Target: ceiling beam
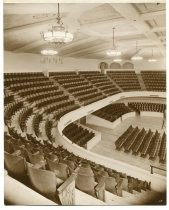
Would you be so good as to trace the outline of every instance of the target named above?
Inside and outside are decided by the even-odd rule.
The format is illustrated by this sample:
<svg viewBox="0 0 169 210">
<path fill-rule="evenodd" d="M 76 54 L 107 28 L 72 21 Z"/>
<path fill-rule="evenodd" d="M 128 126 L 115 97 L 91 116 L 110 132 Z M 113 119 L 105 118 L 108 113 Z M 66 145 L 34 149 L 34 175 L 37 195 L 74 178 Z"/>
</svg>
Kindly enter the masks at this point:
<svg viewBox="0 0 169 210">
<path fill-rule="evenodd" d="M 119 3 L 115 4 L 110 4 L 113 8 L 123 16 L 129 23 L 131 25 L 136 28 L 136 30 L 140 31 L 148 38 L 150 42 L 155 42 L 159 49 L 162 55 L 165 55 L 165 49 L 162 43 L 153 32 L 149 26 L 146 23 L 140 16 L 140 15 L 133 6 L 133 5 L 128 3 L 124 4 Z"/>
<path fill-rule="evenodd" d="M 14 50 L 12 51 L 16 53 L 25 52 L 32 49 L 40 46 L 44 44 L 44 41 L 42 40 L 39 40 L 32 42 L 28 44 Z"/>
<path fill-rule="evenodd" d="M 51 21 L 55 19 L 56 18 L 48 18 L 48 19 L 36 22 L 23 25 L 14 27 L 8 28 L 4 30 L 4 35 L 7 36 L 13 33 L 16 33 L 21 31 L 26 30 L 30 28 L 33 29 L 33 28 L 37 28 L 38 26 L 42 26 L 42 24 L 47 24 Z"/>
<path fill-rule="evenodd" d="M 75 4 L 75 5 L 68 14 L 63 20 L 65 22 L 69 24 L 70 21 L 71 23 L 72 29 L 74 28 L 73 25 L 75 25 L 75 28 L 79 27 L 80 25 L 78 21 L 77 22 L 77 18 L 85 12 L 102 4 L 84 4 L 82 8 L 81 4 Z M 36 22 L 31 23 L 19 26 L 8 28 L 4 30 L 5 36 L 7 36 L 13 33 L 31 28 L 31 29 L 36 28 L 39 26 L 42 26 L 44 24 L 49 24 L 51 21 L 56 19 L 56 15 L 55 17 L 43 19 Z"/>
<path fill-rule="evenodd" d="M 166 29 L 166 27 L 164 26 L 159 26 L 155 27 L 151 29 L 153 31 L 151 32 L 156 32 L 165 31 Z"/>
<path fill-rule="evenodd" d="M 161 11 L 150 12 L 142 14 L 139 16 L 143 19 L 142 20 L 146 21 L 144 20 L 150 20 L 155 18 L 153 17 L 156 17 L 164 15 L 165 16 L 166 15 L 166 11 L 165 10 L 161 10 Z"/>
<path fill-rule="evenodd" d="M 105 57 L 106 55 L 106 49 L 107 51 L 110 47 L 110 43 L 109 45 L 105 45 L 105 46 L 96 50 L 92 52 L 84 53 L 84 55 L 78 56 L 78 53 L 77 56 L 79 57 L 83 57 L 81 58 L 91 55 L 96 55 L 97 57 L 97 53 L 101 53 L 101 52 L 105 53 Z M 127 54 L 129 53 L 129 58 L 131 54 L 132 55 L 135 54 L 135 43 L 131 44 L 129 44 L 130 47 L 126 49 L 125 47 L 126 45 L 124 44 L 124 49 L 126 50 L 121 50 L 122 52 L 122 58 L 124 54 L 124 57 L 127 52 Z M 139 47 L 138 45 L 139 51 L 140 51 L 145 48 L 151 48 L 156 46 L 152 43 L 150 42 L 146 44 L 144 43 L 139 43 Z M 123 47 L 123 46 L 121 47 L 122 49 Z M 130 53 L 129 52 L 132 51 L 130 52 L 132 53 Z"/>
</svg>

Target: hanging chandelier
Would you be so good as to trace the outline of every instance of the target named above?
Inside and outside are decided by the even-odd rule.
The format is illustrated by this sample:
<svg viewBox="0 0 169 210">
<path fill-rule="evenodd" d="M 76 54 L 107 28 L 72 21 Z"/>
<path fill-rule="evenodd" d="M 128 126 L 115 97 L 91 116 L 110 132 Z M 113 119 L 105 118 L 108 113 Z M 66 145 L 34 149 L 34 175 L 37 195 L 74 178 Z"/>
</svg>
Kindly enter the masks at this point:
<svg viewBox="0 0 169 210">
<path fill-rule="evenodd" d="M 143 59 L 143 57 L 138 54 L 138 50 L 137 41 L 136 42 L 136 50 L 135 55 L 130 59 L 134 61 L 139 61 Z"/>
<path fill-rule="evenodd" d="M 150 59 L 148 59 L 148 62 L 156 62 L 157 61 L 154 57 L 153 52 L 153 48 L 152 50 L 152 54 Z"/>
<path fill-rule="evenodd" d="M 113 48 L 109 50 L 106 52 L 108 56 L 113 56 L 111 57 L 116 56 L 120 56 L 121 55 L 121 51 L 119 51 L 115 45 L 115 40 L 114 36 L 115 38 L 114 34 L 115 28 L 113 28 Z"/>
<path fill-rule="evenodd" d="M 62 44 L 71 42 L 73 39 L 73 34 L 69 33 L 66 29 L 62 21 L 60 16 L 59 3 L 58 4 L 58 12 L 56 20 L 57 20 L 55 25 L 53 25 L 51 29 L 50 29 L 46 32 L 41 32 L 41 34 L 42 38 L 46 41 L 55 43 L 56 45 L 60 45 Z"/>
</svg>

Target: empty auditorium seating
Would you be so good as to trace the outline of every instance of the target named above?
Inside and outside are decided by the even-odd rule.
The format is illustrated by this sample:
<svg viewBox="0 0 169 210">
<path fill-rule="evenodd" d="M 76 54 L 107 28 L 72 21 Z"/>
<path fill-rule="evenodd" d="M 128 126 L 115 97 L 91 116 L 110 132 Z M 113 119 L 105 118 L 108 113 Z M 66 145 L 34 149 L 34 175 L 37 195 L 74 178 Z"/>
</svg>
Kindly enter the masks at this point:
<svg viewBox="0 0 169 210">
<path fill-rule="evenodd" d="M 72 143 L 75 143 L 80 146 L 84 147 L 86 143 L 94 137 L 94 133 L 89 131 L 90 130 L 85 129 L 81 126 L 74 123 L 69 124 L 67 127 L 64 128 L 63 133 L 68 139 L 72 141 Z"/>
<path fill-rule="evenodd" d="M 73 183 L 75 177 L 73 174 L 72 177 L 66 180 L 65 182 L 58 180 L 58 178 L 56 177 L 54 172 L 37 168 L 29 164 L 27 164 L 28 174 L 30 179 L 31 185 L 32 183 L 33 188 L 41 194 L 45 196 L 55 202 L 59 204 L 66 205 L 73 205 L 75 200 L 74 196 L 75 194 L 75 187 Z M 69 186 L 69 193 L 71 194 L 66 193 L 66 188 L 68 188 Z M 63 191 L 68 196 L 62 195 Z"/>
<path fill-rule="evenodd" d="M 123 115 L 127 113 L 132 112 L 132 110 L 123 103 L 116 103 L 118 104 L 113 104 L 106 106 L 101 109 L 96 111 L 93 113 L 91 113 L 99 117 L 109 121 L 112 122 L 114 121 Z"/>
<path fill-rule="evenodd" d="M 20 146 L 15 148 L 20 150 L 18 154 L 18 150 L 13 149 L 12 153 L 16 153 L 25 161 L 27 161 L 26 168 L 28 171 L 28 177 L 33 188 L 37 191 L 56 202 L 60 203 L 61 197 L 59 196 L 60 199 L 55 200 L 53 197 L 49 196 L 48 192 L 53 188 L 49 189 L 45 188 L 48 186 L 44 182 L 45 179 L 48 184 L 49 180 L 53 180 L 54 183 L 56 182 L 59 183 L 58 190 L 62 186 L 70 184 L 73 181 L 71 177 L 75 173 L 77 173 L 77 177 L 75 183 L 76 187 L 81 190 L 99 199 L 104 201 L 105 197 L 105 189 L 119 196 L 123 196 L 123 190 L 131 191 L 131 189 L 134 189 L 134 185 L 129 181 L 130 179 L 137 180 L 143 185 L 144 181 L 142 181 L 132 177 L 129 178 L 123 174 L 116 171 L 97 164 L 91 161 L 80 158 L 69 152 L 62 147 L 55 147 L 51 145 L 48 145 L 31 138 L 27 139 L 26 135 L 25 137 L 19 138 Z M 16 141 L 13 135 L 17 135 L 17 139 L 20 136 L 13 131 L 8 134 L 8 138 L 5 139 L 11 138 L 11 140 L 15 145 Z M 31 158 L 29 153 L 36 155 L 39 155 L 39 158 L 33 159 Z M 22 154 L 22 151 L 25 147 L 27 149 L 28 159 L 26 153 Z M 108 172 L 108 176 L 105 177 L 105 175 L 99 172 L 103 172 L 103 171 Z M 86 168 L 90 176 L 87 179 L 86 172 Z M 64 201 L 67 202 L 65 197 L 61 203 L 64 204 Z M 149 190 L 147 181 L 147 187 L 143 190 Z M 73 166 L 77 166 L 76 170 L 73 170 Z M 140 187 L 137 186 L 137 190 L 140 191 Z M 67 195 L 70 201 L 73 198 L 69 198 L 70 195 Z M 49 176 L 45 177 L 47 173 Z M 38 180 L 43 180 L 42 182 Z M 70 165 L 72 170 L 71 172 Z M 48 185 L 51 186 L 51 183 Z M 41 178 L 44 177 L 44 179 Z M 54 180 L 55 176 L 55 182 Z"/>
<path fill-rule="evenodd" d="M 135 71 L 107 71 L 107 73 L 111 78 L 114 81 L 125 91 L 130 91 L 141 90 L 141 88 L 136 74 Z"/>
<path fill-rule="evenodd" d="M 123 148 L 126 153 L 130 152 L 131 150 L 133 155 L 139 155 L 144 158 L 148 156 L 150 160 L 156 160 L 156 159 L 159 155 L 159 161 L 165 163 L 166 159 L 166 151 L 165 132 L 161 138 L 160 132 L 159 134 L 157 130 L 154 134 L 150 129 L 147 132 L 144 128 L 140 129 L 138 127 L 134 128 L 132 126 L 128 126 L 130 127 L 115 141 L 115 145 L 117 150 L 121 150 Z"/>
<path fill-rule="evenodd" d="M 141 71 L 141 75 L 145 84 L 147 90 L 152 91 L 160 91 L 165 92 L 166 90 L 166 72 L 164 71 Z"/>
<path fill-rule="evenodd" d="M 134 189 L 141 193 L 141 189 L 146 190 L 150 189 L 148 182 L 127 175 L 75 155 L 60 146 L 56 147 L 53 143 L 56 139 L 52 135 L 53 122 L 57 122 L 63 115 L 71 111 L 80 107 L 75 101 L 76 99 L 81 102 L 81 105 L 86 105 L 101 99 L 107 96 L 115 94 L 119 92 L 118 88 L 103 74 L 94 72 L 90 73 L 89 72 L 77 74 L 74 72 L 59 72 L 55 73 L 51 72 L 50 78 L 44 77 L 42 73 L 31 73 L 5 74 L 5 89 L 10 91 L 6 91 L 4 96 L 5 106 L 5 121 L 8 131 L 5 137 L 5 153 L 4 155 L 5 167 L 12 176 L 21 181 L 26 176 L 30 181 L 31 187 L 48 198 L 64 205 L 70 204 L 74 204 L 74 193 L 75 187 L 105 202 L 105 190 L 118 196 L 123 196 L 123 190 L 132 193 Z M 166 138 L 164 134 L 161 138 L 157 134 L 152 140 L 148 147 L 145 143 L 145 139 L 152 137 L 152 131 L 148 132 L 143 129 L 133 128 L 131 125 L 126 132 L 115 143 L 118 149 L 124 148 L 125 152 L 131 151 L 135 154 L 142 154 L 147 153 L 152 160 L 158 157 L 163 164 L 166 160 Z M 94 133 L 76 123 L 72 123 L 63 129 L 63 134 L 74 143 L 85 148 L 86 143 L 94 137 Z M 96 115 L 112 122 L 124 114 L 133 110 L 121 103 L 109 105 L 94 113 Z M 124 91 L 141 90 L 137 82 L 133 83 L 137 76 L 131 72 L 128 77 L 124 74 L 123 79 L 118 82 L 114 80 Z M 32 133 L 27 133 L 27 121 L 31 118 Z M 20 129 L 12 123 L 14 115 L 18 115 L 18 124 Z M 40 127 L 44 123 L 44 130 L 46 134 L 46 139 L 42 138 Z M 66 188 L 72 184 L 71 193 L 67 193 Z M 158 110 L 163 110 L 163 108 L 152 108 Z M 124 80 L 124 86 L 120 81 Z M 73 183 L 76 175 L 75 185 Z M 135 143 L 140 139 L 139 144 Z M 130 81 L 131 77 L 131 84 L 126 80 Z M 70 95 L 74 96 L 73 100 Z M 58 82 L 55 83 L 53 79 Z M 59 83 L 63 89 L 58 85 Z"/>
<path fill-rule="evenodd" d="M 83 73 L 81 70 L 80 75 L 81 75 L 91 82 L 93 85 L 99 89 L 108 96 L 119 93 L 120 91 L 112 82 L 111 80 L 106 77 L 107 76 L 99 72 L 94 71 L 86 72 L 84 71 Z"/>
<path fill-rule="evenodd" d="M 162 137 L 161 145 L 158 156 L 159 156 L 159 161 L 162 163 L 166 163 L 166 134 L 165 131 Z"/>
<path fill-rule="evenodd" d="M 53 78 L 61 85 L 71 94 L 76 97 L 79 101 L 85 105 L 104 98 L 106 97 L 100 92 L 99 92 L 97 88 L 93 87 L 89 82 L 79 75 L 76 74 L 76 72 L 70 72 L 68 73 L 62 72 L 55 73 L 51 72 L 50 75 Z"/>
<path fill-rule="evenodd" d="M 161 112 L 163 113 L 166 109 L 166 105 L 164 104 L 151 103 L 141 102 L 130 102 L 129 101 L 128 106 L 136 111 L 142 111 L 157 112 Z"/>
</svg>

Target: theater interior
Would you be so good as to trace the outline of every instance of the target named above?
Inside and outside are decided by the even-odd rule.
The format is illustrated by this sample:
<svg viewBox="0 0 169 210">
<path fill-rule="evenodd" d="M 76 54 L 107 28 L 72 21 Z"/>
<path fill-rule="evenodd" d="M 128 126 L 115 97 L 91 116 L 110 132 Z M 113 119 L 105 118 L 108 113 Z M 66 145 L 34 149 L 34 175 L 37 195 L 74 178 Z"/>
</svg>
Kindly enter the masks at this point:
<svg viewBox="0 0 169 210">
<path fill-rule="evenodd" d="M 4 106 L 4 205 L 70 205 L 124 206 L 143 205 L 166 205 L 167 181 L 166 146 L 166 4 L 164 0 L 154 1 L 93 1 L 78 1 L 34 0 L 4 0 L 3 7 L 4 34 L 4 70 L 3 74 Z"/>
</svg>

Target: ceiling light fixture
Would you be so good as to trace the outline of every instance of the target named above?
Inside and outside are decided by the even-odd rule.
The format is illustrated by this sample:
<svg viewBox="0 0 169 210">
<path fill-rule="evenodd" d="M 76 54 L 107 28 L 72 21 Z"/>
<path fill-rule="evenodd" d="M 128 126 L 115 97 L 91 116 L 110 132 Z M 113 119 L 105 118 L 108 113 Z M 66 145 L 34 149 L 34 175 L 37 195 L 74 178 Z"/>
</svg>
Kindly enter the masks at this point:
<svg viewBox="0 0 169 210">
<path fill-rule="evenodd" d="M 152 54 L 150 59 L 148 59 L 148 62 L 156 62 L 157 61 L 154 57 L 153 52 L 153 48 L 152 50 Z"/>
<path fill-rule="evenodd" d="M 50 29 L 46 32 L 41 32 L 41 34 L 42 38 L 46 41 L 55 43 L 55 44 L 59 45 L 70 42 L 73 40 L 73 34 L 70 33 L 66 30 L 64 25 L 62 21 L 61 20 L 59 6 L 59 2 L 58 5 L 58 12 L 56 20 L 57 20 L 56 23 L 58 24 L 53 25 L 51 29 Z"/>
<path fill-rule="evenodd" d="M 115 28 L 113 28 L 113 48 L 112 49 L 107 51 L 107 55 L 109 56 L 113 56 L 111 57 L 116 56 L 120 56 L 121 55 L 121 51 L 119 51 L 115 45 L 115 40 L 114 36 L 115 38 L 114 34 Z"/>
<path fill-rule="evenodd" d="M 138 50 L 137 41 L 136 42 L 136 50 L 135 55 L 130 59 L 134 61 L 139 61 L 143 59 L 143 57 L 138 54 Z"/>
</svg>

